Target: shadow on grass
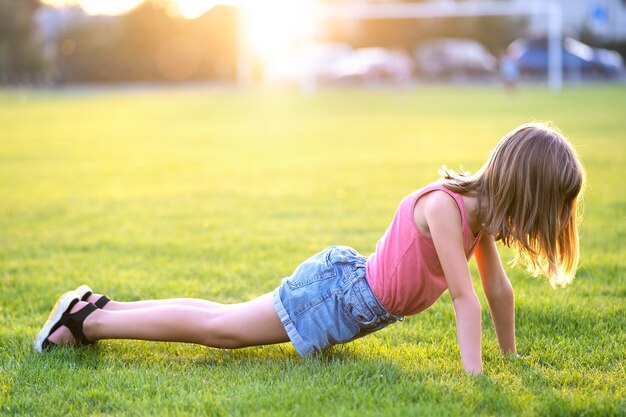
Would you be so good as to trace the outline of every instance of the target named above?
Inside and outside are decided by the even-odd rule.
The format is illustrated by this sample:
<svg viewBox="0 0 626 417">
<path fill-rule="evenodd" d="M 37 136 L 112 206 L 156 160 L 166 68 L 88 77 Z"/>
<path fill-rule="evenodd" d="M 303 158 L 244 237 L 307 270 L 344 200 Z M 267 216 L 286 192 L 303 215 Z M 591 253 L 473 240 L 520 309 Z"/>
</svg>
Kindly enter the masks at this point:
<svg viewBox="0 0 626 417">
<path fill-rule="evenodd" d="M 616 414 L 618 404 L 597 402 L 585 407 L 579 402 L 571 404 L 571 397 L 561 392 L 554 373 L 546 364 L 532 359 L 505 359 L 502 363 L 488 357 L 487 374 L 477 377 L 466 376 L 454 365 L 441 365 L 449 356 L 442 354 L 425 363 L 407 363 L 413 351 L 408 349 L 402 354 L 402 346 L 389 346 L 373 340 L 336 346 L 312 357 L 300 359 L 289 344 L 234 350 L 211 349 L 187 344 L 119 341 L 101 341 L 94 345 L 77 349 L 64 346 L 45 355 L 37 354 L 20 346 L 17 357 L 11 358 L 12 386 L 1 409 L 8 415 L 43 415 L 53 407 L 52 414 L 95 413 L 117 413 L 139 404 L 146 409 L 135 409 L 131 414 L 154 414 L 165 408 L 176 414 L 176 410 L 205 415 L 207 406 L 211 409 L 210 415 L 242 414 L 241 409 L 252 414 L 295 415 L 311 415 L 324 414 L 323 410 L 335 410 L 337 415 L 520 415 L 572 415 L 587 411 Z M 23 337 L 0 340 L 0 346 L 22 345 Z M 526 313 L 535 320 L 541 320 L 541 315 L 534 310 Z"/>
<path fill-rule="evenodd" d="M 262 410 L 279 415 L 318 415 L 324 410 L 335 410 L 339 414 L 358 415 L 419 413 L 429 415 L 513 414 L 512 405 L 489 377 L 471 378 L 465 375 L 437 373 L 431 369 L 408 371 L 389 357 L 373 357 L 361 349 L 348 346 L 334 347 L 310 358 L 300 359 L 287 344 L 230 351 L 175 344 L 100 342 L 96 345 L 77 349 L 64 347 L 44 355 L 31 352 L 23 352 L 23 357 L 14 359 L 15 370 L 12 389 L 1 409 L 8 415 L 72 414 L 77 412 L 102 413 L 118 410 L 135 402 L 148 404 L 165 402 L 165 406 L 178 407 L 182 398 L 188 398 L 187 404 L 195 404 L 198 395 L 206 396 L 220 415 L 228 415 L 237 410 Z M 202 404 L 187 405 L 190 412 L 197 412 Z M 147 415 L 157 412 L 155 405 L 144 410 Z"/>
</svg>

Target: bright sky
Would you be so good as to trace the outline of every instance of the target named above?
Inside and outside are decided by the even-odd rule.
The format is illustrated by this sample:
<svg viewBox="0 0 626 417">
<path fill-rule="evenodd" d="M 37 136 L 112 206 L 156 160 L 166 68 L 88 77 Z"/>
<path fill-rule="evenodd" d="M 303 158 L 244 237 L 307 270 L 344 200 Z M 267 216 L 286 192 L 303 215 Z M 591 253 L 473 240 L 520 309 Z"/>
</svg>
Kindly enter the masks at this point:
<svg viewBox="0 0 626 417">
<path fill-rule="evenodd" d="M 243 6 L 245 11 L 245 31 L 250 47 L 258 54 L 264 57 L 269 57 L 283 51 L 301 36 L 307 36 L 313 29 L 313 16 L 312 9 L 317 0 L 173 0 L 169 1 L 174 4 L 175 8 L 183 17 L 191 19 L 197 18 L 217 5 Z M 42 0 L 43 3 L 55 7 L 78 5 L 89 14 L 99 14 L 112 15 L 124 13 L 131 10 L 141 4 L 144 0 Z"/>
<path fill-rule="evenodd" d="M 55 7 L 59 7 L 80 5 L 88 14 L 102 14 L 109 15 L 120 14 L 130 10 L 136 7 L 144 1 L 142 0 L 108 0 L 104 1 L 98 0 L 43 0 L 42 3 Z"/>
</svg>

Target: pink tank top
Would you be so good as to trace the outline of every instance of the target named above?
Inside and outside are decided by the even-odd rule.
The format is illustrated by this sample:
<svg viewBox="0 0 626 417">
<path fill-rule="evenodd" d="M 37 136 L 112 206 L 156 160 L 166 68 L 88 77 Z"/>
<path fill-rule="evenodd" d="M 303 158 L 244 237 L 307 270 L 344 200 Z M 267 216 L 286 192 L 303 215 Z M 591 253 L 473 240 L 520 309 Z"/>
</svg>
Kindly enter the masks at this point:
<svg viewBox="0 0 626 417">
<path fill-rule="evenodd" d="M 410 194 L 401 201 L 391 224 L 376 246 L 376 252 L 368 257 L 366 267 L 367 279 L 374 293 L 384 308 L 393 314 L 401 316 L 417 314 L 432 305 L 448 287 L 432 239 L 422 234 L 417 227 L 414 220 L 414 207 L 420 196 L 435 190 L 441 190 L 453 197 L 458 204 L 462 220 L 463 235 L 466 258 L 470 259 L 482 232 L 475 238 L 469 226 L 465 206 L 461 196 L 447 189 L 440 183 L 434 183 Z"/>
</svg>

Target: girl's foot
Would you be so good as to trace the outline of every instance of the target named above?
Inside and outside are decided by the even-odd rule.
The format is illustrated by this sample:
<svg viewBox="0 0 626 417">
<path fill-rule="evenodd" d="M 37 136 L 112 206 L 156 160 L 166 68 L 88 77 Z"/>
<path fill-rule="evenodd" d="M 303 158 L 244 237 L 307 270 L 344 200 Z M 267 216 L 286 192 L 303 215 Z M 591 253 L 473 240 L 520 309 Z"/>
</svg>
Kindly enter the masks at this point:
<svg viewBox="0 0 626 417">
<path fill-rule="evenodd" d="M 72 345 L 78 344 L 77 343 L 76 339 L 69 328 L 65 325 L 61 325 L 60 327 L 53 332 L 48 336 L 48 340 L 55 345 L 63 345 L 67 344 Z M 86 306 L 90 305 L 90 303 L 79 301 L 70 309 L 69 314 L 72 315 L 80 311 Z M 89 317 L 85 317 L 85 321 L 89 321 Z M 84 323 L 81 324 L 84 326 Z"/>
<path fill-rule="evenodd" d="M 85 321 L 89 321 L 89 316 L 98 309 L 94 304 L 80 301 L 75 291 L 70 291 L 61 297 L 53 309 L 47 322 L 39 333 L 35 342 L 35 351 L 42 352 L 52 347 L 65 344 L 88 344 L 93 343 L 84 335 L 83 328 Z"/>
<path fill-rule="evenodd" d="M 74 291 L 69 291 L 61 296 L 54 305 L 50 313 L 46 322 L 40 331 L 35 341 L 34 347 L 36 351 L 41 352 L 48 346 L 48 337 L 59 327 L 59 323 L 70 310 L 79 300 L 78 294 Z"/>
<path fill-rule="evenodd" d="M 70 330 L 65 326 L 61 326 L 56 330 L 48 336 L 47 340 L 55 345 L 75 345 L 76 341 L 73 336 Z"/>
</svg>

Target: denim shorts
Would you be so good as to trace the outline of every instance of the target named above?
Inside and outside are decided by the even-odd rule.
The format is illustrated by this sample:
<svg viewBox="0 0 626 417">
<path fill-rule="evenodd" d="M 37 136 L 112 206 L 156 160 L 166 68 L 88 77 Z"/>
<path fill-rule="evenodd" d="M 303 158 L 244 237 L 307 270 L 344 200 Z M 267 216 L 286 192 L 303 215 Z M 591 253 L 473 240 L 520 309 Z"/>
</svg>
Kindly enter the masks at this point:
<svg viewBox="0 0 626 417">
<path fill-rule="evenodd" d="M 386 311 L 375 297 L 366 279 L 365 267 L 366 259 L 351 248 L 342 246 L 332 246 L 313 256 L 298 266 L 292 275 L 284 279 L 281 284 L 273 293 L 275 308 L 297 353 L 303 357 L 313 354 L 335 344 L 348 342 L 381 329 L 392 323 L 403 319 Z"/>
</svg>

